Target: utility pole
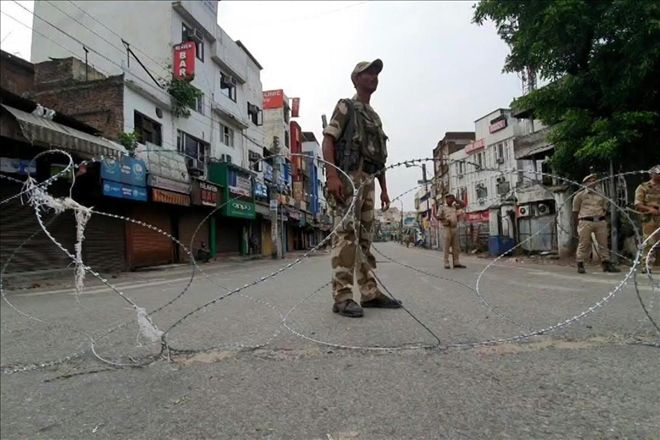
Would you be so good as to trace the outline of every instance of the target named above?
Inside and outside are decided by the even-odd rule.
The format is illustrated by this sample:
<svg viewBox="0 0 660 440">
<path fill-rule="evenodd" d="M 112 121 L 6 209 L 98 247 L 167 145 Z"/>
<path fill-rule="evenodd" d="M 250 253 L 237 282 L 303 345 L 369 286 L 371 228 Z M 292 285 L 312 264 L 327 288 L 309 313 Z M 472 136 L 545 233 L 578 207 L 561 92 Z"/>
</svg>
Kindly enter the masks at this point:
<svg viewBox="0 0 660 440">
<path fill-rule="evenodd" d="M 271 254 L 273 259 L 282 259 L 282 245 L 278 231 L 278 207 L 279 199 L 278 194 L 280 157 L 278 155 L 280 151 L 279 146 L 279 138 L 274 135 L 273 142 L 273 146 L 272 151 L 275 157 L 273 168 L 273 185 L 271 185 L 270 194 L 271 227 L 271 234 L 273 246 L 272 252 Z"/>
<path fill-rule="evenodd" d="M 612 205 L 610 208 L 611 230 L 611 260 L 613 264 L 618 264 L 618 240 L 617 217 L 617 199 L 616 188 L 614 180 L 614 169 L 612 160 L 610 160 L 610 181 L 609 185 L 610 191 L 610 197 L 612 201 Z"/>
</svg>

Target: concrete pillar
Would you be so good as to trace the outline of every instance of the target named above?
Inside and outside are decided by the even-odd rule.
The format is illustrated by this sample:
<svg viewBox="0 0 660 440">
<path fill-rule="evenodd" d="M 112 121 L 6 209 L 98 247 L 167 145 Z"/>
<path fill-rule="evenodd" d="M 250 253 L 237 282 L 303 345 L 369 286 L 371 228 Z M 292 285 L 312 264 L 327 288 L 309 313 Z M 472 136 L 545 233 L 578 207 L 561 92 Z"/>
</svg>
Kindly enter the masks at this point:
<svg viewBox="0 0 660 440">
<path fill-rule="evenodd" d="M 571 257 L 574 253 L 573 238 L 573 230 L 574 228 L 572 216 L 572 200 L 567 200 L 572 193 L 566 188 L 553 192 L 557 210 L 557 245 L 559 256 L 563 258 Z"/>
</svg>

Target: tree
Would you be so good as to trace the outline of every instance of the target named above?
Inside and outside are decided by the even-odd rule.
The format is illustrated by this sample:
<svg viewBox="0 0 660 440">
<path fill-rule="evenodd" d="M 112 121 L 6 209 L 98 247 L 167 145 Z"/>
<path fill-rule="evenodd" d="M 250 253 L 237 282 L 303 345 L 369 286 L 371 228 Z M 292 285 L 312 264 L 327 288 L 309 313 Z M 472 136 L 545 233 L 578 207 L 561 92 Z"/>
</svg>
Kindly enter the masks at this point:
<svg viewBox="0 0 660 440">
<path fill-rule="evenodd" d="M 592 165 L 598 169 L 606 169 L 611 159 L 622 170 L 647 169 L 660 161 L 660 2 L 639 0 L 591 0 L 516 1 L 482 0 L 476 5 L 473 21 L 479 25 L 490 19 L 495 23 L 499 36 L 511 47 L 504 66 L 504 72 L 520 72 L 530 68 L 549 84 L 515 100 L 511 106 L 520 109 L 533 109 L 535 117 L 552 128 L 549 139 L 556 147 L 550 163 L 558 173 L 571 178 L 582 176 Z"/>
</svg>

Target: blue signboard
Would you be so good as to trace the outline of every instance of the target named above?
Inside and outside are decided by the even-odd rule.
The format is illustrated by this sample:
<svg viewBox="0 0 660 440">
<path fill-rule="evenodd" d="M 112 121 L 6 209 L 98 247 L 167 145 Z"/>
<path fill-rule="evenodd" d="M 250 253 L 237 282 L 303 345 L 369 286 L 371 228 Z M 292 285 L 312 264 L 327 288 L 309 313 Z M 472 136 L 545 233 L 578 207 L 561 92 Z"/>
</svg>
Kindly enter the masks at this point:
<svg viewBox="0 0 660 440">
<path fill-rule="evenodd" d="M 254 187 L 254 193 L 255 197 L 268 198 L 268 190 L 266 185 L 262 183 L 258 182 L 257 182 Z"/>
<path fill-rule="evenodd" d="M 147 187 L 146 176 L 146 167 L 143 161 L 126 156 L 124 156 L 119 160 L 105 158 L 102 163 L 101 168 L 101 176 L 103 180 L 117 182 L 136 187 Z"/>
<path fill-rule="evenodd" d="M 263 162 L 263 174 L 264 180 L 271 182 L 272 182 L 273 178 L 273 166 L 266 162 Z"/>
<path fill-rule="evenodd" d="M 140 201 L 147 201 L 147 192 L 146 187 L 136 187 L 116 182 L 103 180 L 103 195 L 105 196 Z"/>
</svg>

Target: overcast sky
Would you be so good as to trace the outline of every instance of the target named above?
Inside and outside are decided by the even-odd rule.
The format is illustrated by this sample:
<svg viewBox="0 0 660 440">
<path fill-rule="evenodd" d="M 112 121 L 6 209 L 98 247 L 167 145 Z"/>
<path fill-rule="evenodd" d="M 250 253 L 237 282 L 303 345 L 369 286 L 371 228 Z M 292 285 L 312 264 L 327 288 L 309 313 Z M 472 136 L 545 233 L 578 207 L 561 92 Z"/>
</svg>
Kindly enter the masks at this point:
<svg viewBox="0 0 660 440">
<path fill-rule="evenodd" d="M 481 27 L 471 23 L 473 1 L 413 2 L 376 1 L 360 2 L 288 2 L 228 1 L 219 2 L 218 22 L 233 39 L 242 41 L 263 66 L 262 77 L 264 90 L 283 88 L 288 97 L 301 97 L 301 116 L 298 120 L 304 131 L 313 131 L 321 138 L 321 114 L 330 115 L 338 99 L 354 95 L 349 75 L 357 62 L 379 58 L 385 62 L 378 89 L 371 102 L 381 116 L 389 139 L 390 164 L 408 159 L 432 157 L 432 151 L 446 131 L 473 131 L 475 120 L 500 107 L 508 107 L 514 97 L 521 94 L 521 82 L 517 75 L 501 73 L 508 48 L 498 37 L 492 23 Z M 1 14 L 0 35 L 2 49 L 30 60 L 30 31 Z M 422 176 L 419 168 L 399 168 L 388 173 L 389 190 L 391 199 L 411 189 Z M 1 9 L 26 24 L 32 24 L 32 16 L 12 2 L 2 0 Z M 413 209 L 413 191 L 404 200 L 406 209 Z M 33 1 L 18 2 L 33 10 Z M 432 164 L 428 162 L 429 178 L 433 172 Z"/>
</svg>

